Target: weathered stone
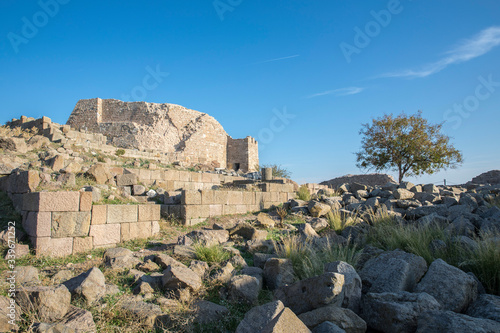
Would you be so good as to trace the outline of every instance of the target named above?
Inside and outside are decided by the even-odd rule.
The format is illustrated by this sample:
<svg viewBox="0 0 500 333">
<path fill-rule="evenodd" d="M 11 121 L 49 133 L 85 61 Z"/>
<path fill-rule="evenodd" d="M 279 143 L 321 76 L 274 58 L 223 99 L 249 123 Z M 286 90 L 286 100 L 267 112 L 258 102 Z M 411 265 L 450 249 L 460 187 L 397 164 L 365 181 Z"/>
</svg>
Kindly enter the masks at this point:
<svg viewBox="0 0 500 333">
<path fill-rule="evenodd" d="M 277 258 L 277 256 L 276 254 L 258 253 L 254 253 L 253 256 L 253 262 L 254 266 L 263 269 L 267 260 L 271 258 Z"/>
<path fill-rule="evenodd" d="M 259 252 L 268 253 L 273 252 L 274 250 L 274 244 L 272 240 L 250 240 L 246 242 L 246 244 L 247 250 L 251 253 Z"/>
<path fill-rule="evenodd" d="M 433 297 L 426 293 L 411 293 L 403 291 L 395 293 L 368 293 L 365 297 L 363 303 L 363 317 L 367 322 L 370 327 L 384 332 L 393 333 L 415 332 L 417 325 L 417 318 L 422 313 L 428 311 L 440 310 L 441 306 Z"/>
<path fill-rule="evenodd" d="M 39 237 L 37 238 L 31 238 L 32 243 L 34 248 L 37 255 L 41 255 L 57 257 L 61 257 L 71 255 L 73 250 L 73 237 L 61 238 Z"/>
<path fill-rule="evenodd" d="M 263 273 L 263 277 L 267 286 L 270 290 L 274 290 L 293 283 L 295 281 L 293 265 L 290 259 L 269 258 L 265 263 Z"/>
<path fill-rule="evenodd" d="M 160 268 L 160 266 L 156 264 L 156 263 L 149 259 L 137 265 L 137 269 L 138 269 L 145 272 L 151 272 L 158 271 Z"/>
<path fill-rule="evenodd" d="M 209 266 L 206 262 L 197 260 L 192 260 L 189 266 L 189 268 L 199 276 L 202 278 L 204 277 L 209 268 Z"/>
<path fill-rule="evenodd" d="M 163 253 L 160 253 L 156 255 L 155 256 L 154 260 L 156 264 L 158 264 L 162 269 L 166 269 L 169 266 L 185 266 L 185 265 L 168 255 Z"/>
<path fill-rule="evenodd" d="M 477 283 L 475 279 L 459 269 L 446 263 L 441 259 L 437 259 L 430 265 L 429 269 L 425 275 L 415 288 L 415 292 L 426 292 L 432 296 L 442 305 L 444 310 L 451 310 L 457 312 L 465 311 L 470 303 L 474 302 L 477 297 Z"/>
<path fill-rule="evenodd" d="M 91 218 L 91 214 L 88 210 L 87 212 L 52 212 L 52 232 L 51 236 L 54 238 L 69 237 L 76 237 L 87 236 L 89 233 Z"/>
<path fill-rule="evenodd" d="M 495 321 L 500 322 L 500 296 L 487 294 L 482 294 L 477 298 L 475 302 L 471 304 L 467 310 L 466 314 L 470 316 L 479 318 L 490 319 Z"/>
<path fill-rule="evenodd" d="M 105 278 L 102 272 L 96 267 L 94 267 L 89 270 L 63 283 L 72 294 L 81 296 L 82 298 L 86 300 L 87 304 L 90 305 L 104 296 L 106 291 Z"/>
<path fill-rule="evenodd" d="M 325 216 L 327 213 L 331 211 L 331 207 L 329 205 L 325 204 L 315 201 L 310 201 L 308 205 L 308 207 L 310 214 L 314 217 L 318 217 Z"/>
<path fill-rule="evenodd" d="M 190 269 L 184 266 L 175 265 L 171 265 L 166 268 L 163 273 L 162 283 L 164 288 L 168 290 L 176 290 L 185 288 L 189 288 L 194 291 L 200 290 L 202 283 L 201 278 L 194 272 Z"/>
<path fill-rule="evenodd" d="M 115 223 L 136 222 L 138 221 L 138 205 L 107 205 L 107 224 L 111 224 Z"/>
<path fill-rule="evenodd" d="M 86 173 L 89 177 L 96 181 L 96 183 L 101 185 L 106 184 L 109 180 L 113 178 L 113 176 L 106 165 L 102 164 L 94 164 Z"/>
<path fill-rule="evenodd" d="M 415 255 L 398 250 L 385 252 L 378 256 L 367 261 L 363 268 L 359 273 L 363 283 L 363 292 L 374 292 L 378 293 L 383 292 L 413 291 L 417 283 L 427 270 L 427 264 L 423 258 Z"/>
<path fill-rule="evenodd" d="M 105 265 L 113 269 L 121 270 L 124 269 L 129 269 L 136 266 L 140 261 L 139 259 L 134 257 L 132 252 L 128 249 L 117 247 L 119 248 L 113 248 L 109 249 L 104 253 L 104 257 Z"/>
<path fill-rule="evenodd" d="M 318 238 L 319 236 L 309 223 L 303 223 L 305 224 L 300 224 L 298 229 L 302 238 L 306 239 L 311 238 Z"/>
<path fill-rule="evenodd" d="M 344 300 L 342 306 L 351 310 L 355 312 L 355 313 L 359 313 L 361 301 L 362 288 L 362 284 L 361 279 L 354 268 L 354 267 L 345 262 L 341 261 L 338 261 L 325 264 L 324 269 L 325 272 L 333 272 L 343 274 L 345 279 L 344 286 L 345 293 L 344 294 Z"/>
<path fill-rule="evenodd" d="M 326 228 L 328 228 L 329 224 L 326 218 L 313 218 L 309 223 L 313 229 L 317 232 L 318 232 Z"/>
<path fill-rule="evenodd" d="M 174 248 L 174 254 L 177 256 L 194 259 L 196 259 L 196 253 L 194 247 L 185 245 L 175 245 Z"/>
<path fill-rule="evenodd" d="M 52 276 L 51 280 L 53 284 L 60 284 L 74 277 L 72 271 L 68 270 L 61 270 Z"/>
<path fill-rule="evenodd" d="M 266 228 L 273 228 L 275 224 L 275 221 L 271 218 L 270 218 L 268 214 L 264 213 L 259 213 L 256 218 L 257 224 Z"/>
<path fill-rule="evenodd" d="M 117 304 L 117 308 L 121 309 L 123 311 L 131 316 L 142 324 L 150 328 L 154 326 L 157 321 L 157 318 L 162 315 L 161 308 L 157 305 L 137 300 L 131 297 L 125 299 Z"/>
<path fill-rule="evenodd" d="M 30 285 L 37 284 L 40 282 L 38 274 L 38 270 L 36 267 L 30 266 L 16 266 L 16 278 L 15 280 L 17 284 L 22 285 Z"/>
<path fill-rule="evenodd" d="M 394 197 L 399 200 L 405 200 L 410 199 L 414 197 L 415 193 L 409 191 L 409 190 L 401 188 L 397 188 L 393 193 Z"/>
<path fill-rule="evenodd" d="M 117 186 L 129 186 L 136 185 L 137 183 L 137 176 L 138 175 L 130 173 L 132 174 L 128 174 L 118 175 L 116 177 L 116 182 Z"/>
<path fill-rule="evenodd" d="M 75 333 L 83 333 L 96 332 L 97 330 L 94 320 L 90 311 L 85 310 L 72 306 L 70 306 L 68 311 L 62 319 L 60 323 L 66 326 L 75 330 Z"/>
<path fill-rule="evenodd" d="M 29 312 L 34 311 L 42 321 L 49 321 L 49 322 L 61 319 L 68 312 L 70 305 L 71 295 L 67 288 L 63 285 L 59 285 L 50 287 L 42 286 L 21 288 L 16 294 L 16 300 L 23 311 L 24 312 Z"/>
<path fill-rule="evenodd" d="M 321 275 L 303 280 L 276 290 L 275 295 L 275 299 L 281 300 L 284 305 L 288 307 L 297 314 L 309 311 L 326 305 L 333 304 L 340 306 L 343 302 L 344 296 L 344 275 L 341 274 L 328 272 Z"/>
<path fill-rule="evenodd" d="M 230 261 L 223 265 L 223 266 L 211 273 L 211 279 L 214 281 L 218 281 L 223 283 L 227 283 L 231 278 L 233 275 L 235 271 L 234 266 L 233 266 Z"/>
<path fill-rule="evenodd" d="M 120 242 L 121 238 L 121 228 L 120 224 L 107 224 L 105 225 L 91 225 L 90 227 L 89 236 L 93 237 L 93 242 L 94 246 L 105 246 L 114 245 Z"/>
<path fill-rule="evenodd" d="M 75 212 L 79 211 L 80 201 L 80 193 L 75 191 L 76 192 L 57 191 L 59 192 L 39 192 L 26 194 L 23 198 L 23 210 L 29 211 L 50 212 Z"/>
<path fill-rule="evenodd" d="M 57 155 L 51 159 L 49 163 L 49 165 L 52 169 L 54 171 L 58 172 L 62 169 L 63 169 L 65 165 L 65 161 L 64 157 L 60 155 Z"/>
<path fill-rule="evenodd" d="M 245 275 L 253 276 L 254 277 L 258 280 L 261 287 L 263 286 L 263 269 L 262 269 L 258 267 L 246 266 L 240 272 L 240 274 Z"/>
<path fill-rule="evenodd" d="M 259 306 L 255 307 L 248 311 L 245 315 L 243 320 L 239 324 L 236 330 L 236 333 L 249 333 L 262 332 L 265 326 L 280 314 L 285 308 L 285 307 L 281 301 L 275 301 Z"/>
<path fill-rule="evenodd" d="M 364 333 L 367 328 L 366 322 L 352 311 L 335 305 L 331 305 L 323 307 L 307 312 L 303 313 L 298 316 L 301 321 L 309 328 L 314 328 L 326 321 L 332 322 L 346 332 L 359 333 Z"/>
<path fill-rule="evenodd" d="M 283 333 L 292 332 L 301 333 L 310 333 L 310 331 L 298 318 L 289 308 L 286 308 L 281 312 L 271 321 L 263 328 L 262 333 Z"/>
<path fill-rule="evenodd" d="M 346 331 L 340 328 L 340 327 L 333 323 L 328 321 L 326 321 L 321 324 L 315 327 L 312 331 L 312 333 L 346 333 Z"/>
<path fill-rule="evenodd" d="M 226 307 L 204 300 L 200 300 L 195 302 L 194 302 L 192 307 L 194 311 L 194 317 L 196 322 L 203 325 L 223 320 L 227 316 L 231 313 Z"/>
<path fill-rule="evenodd" d="M 250 304 L 256 304 L 258 299 L 259 293 L 261 289 L 261 284 L 258 279 L 252 276 L 244 275 L 238 275 L 231 278 L 228 284 L 228 298 L 231 302 L 235 303 Z"/>
<path fill-rule="evenodd" d="M 80 172 L 82 168 L 82 166 L 78 163 L 72 161 L 65 167 L 61 170 L 61 172 L 71 174 L 75 174 Z"/>
<path fill-rule="evenodd" d="M 462 333 L 495 333 L 500 331 L 500 323 L 492 320 L 472 317 L 450 311 L 429 311 L 421 314 L 418 318 L 417 327 L 417 333 L 441 333 L 445 332 Z"/>
</svg>

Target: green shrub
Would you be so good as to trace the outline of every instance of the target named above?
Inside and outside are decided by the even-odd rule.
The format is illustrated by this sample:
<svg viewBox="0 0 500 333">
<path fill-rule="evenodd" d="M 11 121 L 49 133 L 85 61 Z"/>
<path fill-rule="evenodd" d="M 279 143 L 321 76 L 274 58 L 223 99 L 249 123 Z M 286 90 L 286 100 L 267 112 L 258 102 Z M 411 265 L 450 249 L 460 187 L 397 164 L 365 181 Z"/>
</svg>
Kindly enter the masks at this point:
<svg viewBox="0 0 500 333">
<path fill-rule="evenodd" d="M 311 195 L 308 189 L 305 185 L 301 185 L 303 186 L 300 186 L 298 191 L 297 194 L 298 199 L 306 201 L 310 201 L 311 199 Z"/>
<path fill-rule="evenodd" d="M 198 260 L 204 261 L 210 264 L 220 263 L 231 258 L 232 254 L 224 249 L 222 245 L 218 244 L 215 244 L 208 246 L 201 243 L 196 243 L 193 245 L 195 252 L 196 256 Z"/>
<path fill-rule="evenodd" d="M 125 150 L 120 148 L 121 149 L 117 149 L 115 153 L 116 156 L 123 156 L 125 154 Z"/>
<path fill-rule="evenodd" d="M 347 245 L 335 244 L 328 242 L 322 246 L 318 247 L 313 246 L 309 240 L 305 240 L 298 236 L 290 236 L 281 239 L 280 243 L 275 243 L 276 252 L 279 257 L 290 259 L 292 263 L 294 270 L 298 280 L 304 279 L 322 274 L 326 263 L 337 261 L 344 261 L 356 267 L 359 258 L 360 251 L 353 245 L 349 241 Z"/>
</svg>

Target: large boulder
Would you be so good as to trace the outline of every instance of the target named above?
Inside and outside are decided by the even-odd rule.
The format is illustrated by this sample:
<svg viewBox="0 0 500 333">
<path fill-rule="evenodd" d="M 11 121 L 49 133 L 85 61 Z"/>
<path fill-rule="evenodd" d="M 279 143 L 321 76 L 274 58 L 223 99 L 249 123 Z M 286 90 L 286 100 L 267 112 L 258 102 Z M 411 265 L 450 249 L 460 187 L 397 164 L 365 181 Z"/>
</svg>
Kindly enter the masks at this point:
<svg viewBox="0 0 500 333">
<path fill-rule="evenodd" d="M 162 315 L 161 308 L 157 305 L 143 302 L 132 297 L 129 297 L 120 302 L 118 302 L 116 307 L 132 318 L 130 318 L 139 322 L 143 325 L 149 328 L 153 328 L 153 327 L 157 321 L 158 317 Z"/>
<path fill-rule="evenodd" d="M 410 199 L 414 197 L 415 193 L 403 188 L 399 188 L 394 191 L 393 190 L 393 195 L 396 199 L 401 200 L 406 200 Z"/>
<path fill-rule="evenodd" d="M 366 262 L 363 268 L 359 273 L 363 283 L 363 293 L 372 292 L 379 293 L 384 292 L 413 291 L 417 283 L 427 270 L 427 265 L 424 258 L 399 250 L 385 252 L 376 257 L 371 259 Z"/>
<path fill-rule="evenodd" d="M 106 184 L 109 180 L 113 179 L 113 176 L 108 167 L 104 164 L 99 163 L 94 165 L 86 171 L 87 176 L 96 181 L 97 184 L 102 185 Z"/>
<path fill-rule="evenodd" d="M 331 210 L 331 208 L 329 205 L 316 201 L 311 201 L 308 203 L 308 207 L 310 214 L 314 217 L 319 217 L 327 215 Z"/>
<path fill-rule="evenodd" d="M 293 283 L 295 279 L 294 275 L 294 271 L 292 263 L 290 259 L 274 258 L 269 258 L 265 263 L 263 273 L 263 277 L 266 284 L 269 289 L 273 290 Z"/>
<path fill-rule="evenodd" d="M 113 248 L 109 249 L 104 253 L 104 257 L 105 265 L 109 267 L 114 270 L 120 270 L 129 269 L 134 267 L 141 262 L 138 258 L 134 257 L 132 252 L 129 249 L 117 247 L 118 248 Z"/>
<path fill-rule="evenodd" d="M 353 311 L 334 305 L 330 305 L 307 312 L 303 313 L 298 316 L 301 321 L 309 328 L 315 328 L 322 323 L 326 321 L 332 322 L 340 328 L 349 333 L 362 333 L 366 332 L 367 326 L 364 320 L 357 315 Z"/>
<path fill-rule="evenodd" d="M 179 266 L 168 266 L 163 272 L 162 282 L 163 286 L 166 290 L 171 290 L 176 291 L 180 289 L 188 288 L 193 291 L 197 291 L 201 288 L 202 284 L 201 278 L 194 272 L 190 269 L 184 266 Z"/>
<path fill-rule="evenodd" d="M 238 326 L 235 332 L 238 333 L 283 333 L 296 332 L 300 333 L 310 332 L 308 328 L 302 323 L 292 311 L 284 306 L 282 302 L 278 301 L 275 301 L 261 306 L 255 307 L 246 313 L 244 318 Z"/>
<path fill-rule="evenodd" d="M 58 320 L 64 317 L 69 310 L 71 298 L 71 294 L 64 285 L 59 285 L 55 286 L 41 286 L 21 288 L 16 294 L 16 300 L 24 313 L 31 312 L 35 312 L 40 320 L 46 322 L 46 321 L 50 322 Z"/>
<path fill-rule="evenodd" d="M 95 267 L 63 283 L 72 294 L 81 296 L 82 298 L 86 300 L 87 304 L 90 305 L 104 296 L 106 292 L 106 287 L 104 274 L 96 267 Z"/>
<path fill-rule="evenodd" d="M 395 293 L 369 293 L 364 297 L 363 304 L 363 317 L 367 322 L 370 327 L 383 332 L 392 333 L 398 333 L 415 332 L 417 325 L 417 318 L 422 312 L 429 311 L 440 310 L 441 306 L 433 297 L 426 293 L 411 293 L 403 291 Z"/>
<path fill-rule="evenodd" d="M 341 261 L 338 261 L 325 264 L 324 269 L 325 272 L 333 272 L 343 274 L 345 279 L 344 288 L 345 291 L 344 296 L 344 300 L 342 306 L 350 309 L 356 313 L 359 313 L 361 300 L 362 288 L 362 284 L 360 276 L 357 273 L 353 266 L 345 262 Z"/>
<path fill-rule="evenodd" d="M 288 307 L 297 314 L 300 314 L 324 306 L 331 304 L 335 304 L 339 306 L 343 303 L 344 297 L 344 275 L 337 273 L 328 272 L 321 275 L 302 280 L 291 285 L 285 286 L 277 290 L 274 295 L 275 299 L 282 301 L 284 305 Z"/>
<path fill-rule="evenodd" d="M 495 333 L 500 332 L 500 323 L 492 320 L 472 317 L 463 314 L 459 314 L 451 311 L 430 311 L 422 313 L 418 318 L 417 325 L 418 327 L 416 333 L 442 333 L 446 332 L 453 333 Z"/>
<path fill-rule="evenodd" d="M 471 304 L 467 310 L 466 314 L 473 317 L 495 320 L 495 321 L 500 322 L 500 297 L 495 295 L 486 294 L 482 294 L 477 298 L 475 302 Z"/>
<path fill-rule="evenodd" d="M 441 259 L 437 259 L 430 265 L 429 269 L 425 275 L 415 288 L 415 292 L 426 292 L 432 296 L 442 305 L 444 310 L 450 310 L 456 312 L 462 312 L 466 310 L 469 305 L 476 300 L 478 294 L 477 289 L 477 281 L 471 276 L 459 269 L 446 263 Z"/>
<path fill-rule="evenodd" d="M 223 319 L 230 314 L 230 311 L 224 306 L 219 305 L 209 301 L 203 300 L 198 300 L 193 303 L 192 308 L 194 310 L 194 314 L 193 314 L 195 322 L 202 325 L 207 324 L 214 322 L 223 320 Z"/>
<path fill-rule="evenodd" d="M 16 277 L 16 282 L 20 285 L 32 285 L 37 284 L 40 282 L 38 274 L 38 270 L 36 267 L 30 266 L 16 266 L 16 270 L 17 274 Z"/>
<path fill-rule="evenodd" d="M 261 289 L 261 284 L 257 278 L 252 276 L 246 275 L 238 275 L 231 278 L 228 284 L 228 299 L 234 303 L 251 304 L 249 305 L 256 304 L 258 299 L 259 293 Z"/>
</svg>

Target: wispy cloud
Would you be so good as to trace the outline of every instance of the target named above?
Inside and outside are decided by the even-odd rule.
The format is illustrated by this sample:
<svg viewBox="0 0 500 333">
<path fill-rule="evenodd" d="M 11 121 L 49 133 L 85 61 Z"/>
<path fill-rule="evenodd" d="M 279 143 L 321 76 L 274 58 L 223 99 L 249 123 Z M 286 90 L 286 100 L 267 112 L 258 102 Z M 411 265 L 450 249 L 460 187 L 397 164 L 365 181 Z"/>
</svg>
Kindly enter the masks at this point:
<svg viewBox="0 0 500 333">
<path fill-rule="evenodd" d="M 272 62 L 279 61 L 292 58 L 298 57 L 301 55 L 297 54 L 295 55 L 294 55 L 283 57 L 271 59 L 258 62 L 254 63 L 251 64 L 253 65 L 267 63 Z"/>
<path fill-rule="evenodd" d="M 322 92 L 310 95 L 305 98 L 311 98 L 328 95 L 340 96 L 344 96 L 357 94 L 365 90 L 365 88 L 359 87 L 348 87 L 344 88 L 341 88 Z"/>
<path fill-rule="evenodd" d="M 423 78 L 441 71 L 450 65 L 465 62 L 485 54 L 500 44 L 500 26 L 493 26 L 483 30 L 473 37 L 462 41 L 454 48 L 446 52 L 443 58 L 435 62 L 425 65 L 420 70 L 405 70 L 397 72 L 385 73 L 378 77 L 396 77 L 419 78 Z"/>
</svg>

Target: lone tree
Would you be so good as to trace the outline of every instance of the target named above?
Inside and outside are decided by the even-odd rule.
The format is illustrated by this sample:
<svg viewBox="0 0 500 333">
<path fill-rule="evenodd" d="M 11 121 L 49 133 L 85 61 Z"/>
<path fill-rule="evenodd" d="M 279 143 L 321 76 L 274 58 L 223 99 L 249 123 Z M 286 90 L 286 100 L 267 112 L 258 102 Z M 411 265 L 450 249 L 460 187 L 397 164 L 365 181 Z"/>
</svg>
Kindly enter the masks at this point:
<svg viewBox="0 0 500 333">
<path fill-rule="evenodd" d="M 359 133 L 363 135 L 362 142 L 362 150 L 356 153 L 357 159 L 357 167 L 365 169 L 386 170 L 398 171 L 400 184 L 404 176 L 418 176 L 424 174 L 431 174 L 441 169 L 454 168 L 463 162 L 463 155 L 449 143 L 450 137 L 440 133 L 443 124 L 430 124 L 421 115 L 421 110 L 415 114 L 409 116 L 403 113 L 395 117 L 391 114 L 372 120 L 372 124 L 364 124 Z"/>
</svg>

